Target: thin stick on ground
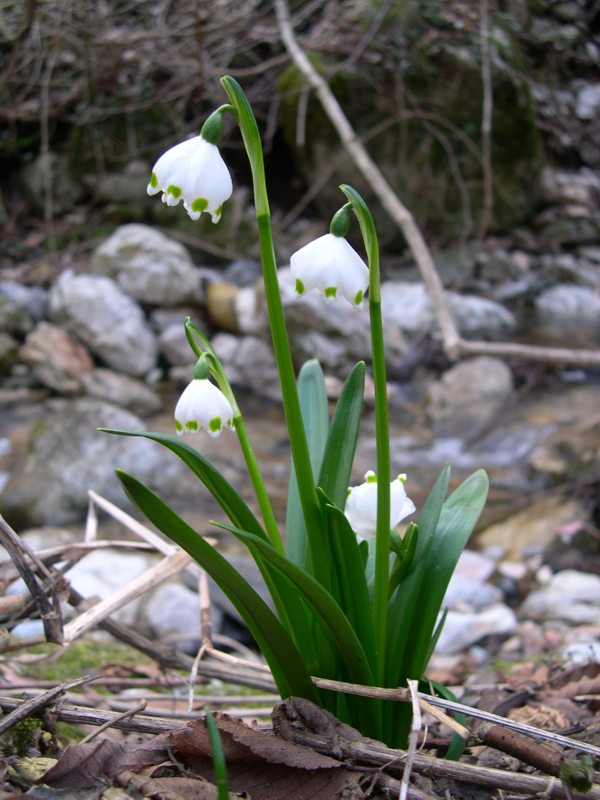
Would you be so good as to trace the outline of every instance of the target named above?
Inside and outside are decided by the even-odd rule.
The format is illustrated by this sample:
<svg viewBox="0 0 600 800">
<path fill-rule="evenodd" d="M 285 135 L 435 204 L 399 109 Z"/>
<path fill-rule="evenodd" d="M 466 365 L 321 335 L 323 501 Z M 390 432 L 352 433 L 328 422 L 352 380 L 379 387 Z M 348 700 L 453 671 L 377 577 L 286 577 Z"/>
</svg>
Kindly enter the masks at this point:
<svg viewBox="0 0 600 800">
<path fill-rule="evenodd" d="M 414 680 L 408 680 L 408 688 L 410 693 L 412 710 L 412 716 L 408 747 L 400 789 L 399 800 L 407 800 L 408 795 L 410 778 L 415 757 L 417 752 L 418 740 L 422 725 L 422 718 L 418 695 L 418 682 Z"/>
<path fill-rule="evenodd" d="M 64 582 L 61 578 L 55 583 L 50 572 L 0 514 L 0 542 L 8 552 L 16 568 L 21 576 L 34 600 L 43 623 L 45 636 L 47 641 L 59 644 L 63 642 L 63 623 L 58 594 L 66 587 Z M 29 562 L 33 564 L 36 571 L 50 579 L 50 588 L 46 591 L 38 579 L 34 570 L 30 567 Z"/>
<path fill-rule="evenodd" d="M 16 706 L 14 706 L 12 711 L 0 720 L 0 734 L 27 717 L 35 714 L 49 705 L 70 689 L 96 680 L 100 676 L 96 675 L 91 675 L 62 683 L 50 690 L 34 697 L 29 700 L 21 702 Z"/>
</svg>

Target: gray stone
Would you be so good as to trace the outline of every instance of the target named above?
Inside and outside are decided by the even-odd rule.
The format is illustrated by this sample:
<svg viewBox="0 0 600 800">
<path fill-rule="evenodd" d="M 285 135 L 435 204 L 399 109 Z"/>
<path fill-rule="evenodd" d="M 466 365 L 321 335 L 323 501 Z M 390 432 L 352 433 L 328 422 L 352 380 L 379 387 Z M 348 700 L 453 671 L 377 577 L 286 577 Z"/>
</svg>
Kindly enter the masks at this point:
<svg viewBox="0 0 600 800">
<path fill-rule="evenodd" d="M 543 171 L 541 183 L 542 198 L 545 205 L 574 205 L 594 209 L 597 205 L 597 195 L 600 188 L 600 179 L 592 170 L 584 168 L 576 172 L 556 169 L 548 167 Z"/>
<path fill-rule="evenodd" d="M 423 283 L 387 282 L 382 283 L 382 313 L 387 327 L 395 325 L 408 335 L 421 335 L 431 332 L 435 323 L 434 307 Z M 497 302 L 473 295 L 462 295 L 448 291 L 446 296 L 460 332 L 464 335 L 492 338 L 502 337 L 515 328 L 516 321 L 512 313 Z"/>
<path fill-rule="evenodd" d="M 152 328 L 159 334 L 169 327 L 176 324 L 183 328 L 186 317 L 190 317 L 191 321 L 198 327 L 203 330 L 202 322 L 198 319 L 198 314 L 197 310 L 191 306 L 181 306 L 172 308 L 160 308 L 154 309 L 150 312 L 149 317 Z"/>
<path fill-rule="evenodd" d="M 157 562 L 156 554 L 129 552 L 121 548 L 103 548 L 88 553 L 65 574 L 74 589 L 87 598 L 105 599 L 141 575 Z M 111 614 L 111 618 L 120 623 L 130 625 L 135 622 L 141 605 L 145 600 L 142 594 Z"/>
<path fill-rule="evenodd" d="M 545 327 L 560 332 L 562 329 L 588 327 L 600 333 L 600 297 L 596 289 L 591 287 L 568 284 L 558 284 L 547 289 L 537 297 L 535 303 L 536 315 Z"/>
<path fill-rule="evenodd" d="M 39 155 L 29 164 L 24 168 L 21 174 L 22 182 L 29 201 L 34 209 L 40 212 L 45 210 L 46 187 L 49 179 L 51 184 L 52 198 L 52 208 L 55 215 L 70 211 L 83 197 L 83 186 L 76 181 L 69 168 L 68 160 L 65 156 L 55 153 L 44 153 Z"/>
<path fill-rule="evenodd" d="M 61 400 L 49 405 L 46 413 L 33 429 L 28 447 L 13 471 L 0 497 L 0 507 L 13 526 L 62 525 L 82 519 L 87 507 L 87 490 L 93 489 L 119 505 L 125 503 L 125 496 L 114 473 L 118 466 L 158 490 L 171 501 L 184 497 L 198 484 L 177 459 L 167 458 L 161 447 L 147 440 L 113 436 L 96 430 L 100 427 L 137 431 L 145 430 L 139 417 L 117 406 L 89 398 L 73 400 Z"/>
<path fill-rule="evenodd" d="M 147 195 L 146 188 L 151 171 L 151 167 L 147 162 L 140 160 L 133 160 L 127 164 L 122 172 L 112 172 L 99 175 L 86 176 L 85 182 L 94 193 L 95 199 L 109 203 L 127 204 L 149 206 L 152 201 Z"/>
<path fill-rule="evenodd" d="M 86 348 L 77 341 L 64 329 L 47 322 L 41 322 L 28 334 L 19 354 L 21 360 L 33 369 L 36 379 L 44 385 L 62 394 L 75 394 L 80 393 L 82 378 L 93 369 L 93 362 Z"/>
<path fill-rule="evenodd" d="M 42 287 L 36 286 L 29 286 L 13 281 L 2 281 L 0 284 L 0 293 L 12 300 L 20 306 L 31 316 L 34 321 L 39 321 L 44 318 L 47 311 L 48 303 L 48 291 Z"/>
<path fill-rule="evenodd" d="M 431 330 L 435 321 L 433 305 L 423 284 L 419 283 L 384 281 L 382 285 L 382 312 L 384 323 L 398 327 L 407 334 L 423 335 Z"/>
<path fill-rule="evenodd" d="M 579 601 L 574 601 L 558 592 L 545 589 L 530 593 L 519 610 L 520 617 L 537 621 L 558 620 L 566 622 L 573 625 L 590 624 L 597 622 L 599 613 L 598 607 Z"/>
<path fill-rule="evenodd" d="M 600 83 L 588 84 L 580 88 L 577 94 L 576 112 L 579 119 L 586 120 L 592 120 L 600 115 Z"/>
<path fill-rule="evenodd" d="M 281 399 L 277 370 L 273 352 L 271 346 L 261 339 L 251 336 L 238 337 L 225 333 L 221 333 L 212 338 L 211 343 L 223 365 L 226 375 L 231 383 L 248 389 L 261 396 L 277 400 Z"/>
<path fill-rule="evenodd" d="M 455 319 L 456 325 L 462 335 L 490 339 L 503 338 L 516 327 L 516 320 L 513 314 L 498 302 L 474 295 L 460 295 L 453 293 L 449 293 L 449 298 L 450 307 Z"/>
<path fill-rule="evenodd" d="M 600 607 L 600 576 L 590 573 L 583 572 L 576 570 L 563 570 L 553 575 L 548 584 L 548 589 L 558 592 L 574 600 L 588 603 Z"/>
<path fill-rule="evenodd" d="M 172 306 L 201 300 L 199 271 L 195 268 L 188 252 L 181 244 L 148 226 L 140 224 L 127 224 L 119 227 L 94 253 L 91 260 L 92 269 L 96 272 L 115 279 L 126 293 L 140 302 L 164 306 Z"/>
<path fill-rule="evenodd" d="M 520 607 L 519 613 L 521 617 L 538 621 L 559 620 L 575 625 L 596 624 L 600 613 L 600 576 L 574 570 L 563 570 L 553 575 L 544 587 L 530 593 Z"/>
<path fill-rule="evenodd" d="M 178 322 L 168 326 L 160 333 L 159 338 L 160 351 L 170 365 L 175 366 L 180 366 L 193 364 L 196 359 L 188 341 L 183 324 Z"/>
<path fill-rule="evenodd" d="M 235 309 L 237 328 L 240 333 L 268 337 L 268 322 L 265 314 L 260 312 L 261 306 L 260 292 L 254 287 L 243 287 L 238 289 L 235 299 Z"/>
<path fill-rule="evenodd" d="M 451 579 L 446 592 L 443 605 L 449 609 L 464 611 L 478 611 L 503 599 L 502 592 L 499 588 L 489 583 L 478 580 L 455 571 Z"/>
<path fill-rule="evenodd" d="M 62 273 L 51 289 L 49 315 L 52 321 L 67 329 L 87 345 L 90 350 L 112 368 L 136 376 L 144 375 L 155 366 L 158 349 L 157 339 L 150 328 L 138 303 L 127 295 L 111 278 L 93 275 L 75 275 L 71 270 Z"/>
<path fill-rule="evenodd" d="M 446 435 L 468 435 L 476 433 L 493 420 L 513 395 L 512 375 L 510 369 L 499 359 L 483 356 L 466 360 L 452 367 L 443 374 L 441 380 L 431 385 L 429 392 L 429 404 L 428 411 L 438 433 Z"/>
<path fill-rule="evenodd" d="M 142 381 L 127 375 L 103 368 L 97 368 L 83 375 L 81 381 L 83 392 L 88 396 L 107 401 L 131 410 L 140 416 L 144 416 L 156 413 L 161 409 L 162 405 L 160 397 L 156 391 Z"/>
<path fill-rule="evenodd" d="M 239 287 L 249 287 L 254 285 L 261 275 L 261 266 L 259 262 L 248 259 L 238 259 L 230 264 L 224 271 L 224 276 L 226 280 Z"/>
<path fill-rule="evenodd" d="M 141 624 L 143 628 L 149 628 L 160 641 L 170 646 L 177 645 L 178 648 L 191 651 L 197 648 L 201 636 L 199 595 L 186 586 L 176 582 L 167 582 L 156 588 L 144 605 Z M 211 621 L 214 632 L 219 629 L 223 614 L 211 602 Z"/>
<path fill-rule="evenodd" d="M 502 603 L 496 603 L 478 612 L 464 612 L 449 610 L 440 637 L 436 646 L 436 653 L 450 654 L 459 652 L 469 647 L 487 636 L 507 636 L 515 632 L 517 628 L 517 617 L 509 607 Z"/>
</svg>

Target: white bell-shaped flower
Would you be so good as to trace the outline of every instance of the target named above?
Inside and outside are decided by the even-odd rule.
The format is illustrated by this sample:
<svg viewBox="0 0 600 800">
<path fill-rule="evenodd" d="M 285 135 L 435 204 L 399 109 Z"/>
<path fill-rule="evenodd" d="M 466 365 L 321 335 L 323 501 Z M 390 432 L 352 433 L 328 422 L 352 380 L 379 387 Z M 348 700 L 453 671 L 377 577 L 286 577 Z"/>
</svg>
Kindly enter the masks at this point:
<svg viewBox="0 0 600 800">
<path fill-rule="evenodd" d="M 324 293 L 325 299 L 330 302 L 336 301 L 340 293 L 354 306 L 360 308 L 369 283 L 369 274 L 368 267 L 359 255 L 343 237 L 328 233 L 307 244 L 291 256 L 290 265 L 291 272 L 295 280 L 295 289 L 297 294 L 301 295 L 313 289 L 317 289 Z"/>
<path fill-rule="evenodd" d="M 212 437 L 218 436 L 224 427 L 233 428 L 233 411 L 229 401 L 220 389 L 206 378 L 194 378 L 184 390 L 177 403 L 174 414 L 175 418 L 176 432 L 180 435 L 185 432 L 197 432 L 204 429 Z"/>
<path fill-rule="evenodd" d="M 373 539 L 376 534 L 377 512 L 377 477 L 373 471 L 368 471 L 365 475 L 365 482 L 357 486 L 349 488 L 345 509 L 345 515 L 357 536 L 363 539 Z M 400 522 L 416 510 L 414 503 L 407 497 L 405 487 L 406 475 L 402 474 L 390 483 L 390 523 L 392 528 L 396 527 Z"/>
<path fill-rule="evenodd" d="M 220 154 L 218 147 L 207 141 L 201 134 L 176 145 L 164 153 L 155 164 L 147 190 L 148 194 L 152 195 L 162 191 L 162 199 L 168 206 L 176 206 L 181 200 L 190 218 L 197 220 L 204 211 L 210 214 L 213 222 L 218 222 L 221 216 L 223 203 L 232 195 L 232 180 L 228 169 Z"/>
</svg>

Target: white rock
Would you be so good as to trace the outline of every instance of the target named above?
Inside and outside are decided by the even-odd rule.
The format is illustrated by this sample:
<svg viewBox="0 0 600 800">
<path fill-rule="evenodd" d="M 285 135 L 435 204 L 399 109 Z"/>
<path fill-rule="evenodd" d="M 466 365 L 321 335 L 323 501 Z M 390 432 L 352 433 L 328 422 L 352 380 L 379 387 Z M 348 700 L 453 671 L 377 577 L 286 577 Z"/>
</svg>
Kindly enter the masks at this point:
<svg viewBox="0 0 600 800">
<path fill-rule="evenodd" d="M 386 327 L 396 325 L 406 334 L 425 334 L 433 329 L 435 322 L 435 314 L 433 304 L 423 283 L 413 282 L 384 281 L 382 285 L 382 313 Z M 465 335 L 476 335 L 494 338 L 511 331 L 517 324 L 513 314 L 497 302 L 473 295 L 462 295 L 447 290 L 446 296 L 460 332 Z"/>
<path fill-rule="evenodd" d="M 184 649 L 192 649 L 201 637 L 199 595 L 179 582 L 169 582 L 163 584 L 155 589 L 145 604 L 143 609 L 144 627 L 148 626 L 162 642 L 175 644 Z M 217 630 L 223 614 L 211 602 L 211 621 L 213 625 L 213 630 Z"/>
<path fill-rule="evenodd" d="M 575 570 L 562 570 L 553 575 L 548 584 L 548 589 L 565 595 L 574 600 L 578 600 L 598 606 L 600 606 L 600 576 L 592 573 L 588 573 Z"/>
<path fill-rule="evenodd" d="M 517 627 L 517 619 L 513 611 L 507 606 L 501 603 L 497 603 L 479 612 L 466 613 L 450 610 L 447 615 L 446 620 L 436 647 L 436 652 L 447 654 L 457 653 L 469 647 L 487 636 L 506 636 L 514 633 Z"/>
<path fill-rule="evenodd" d="M 591 287 L 568 284 L 558 284 L 543 291 L 535 300 L 536 315 L 547 326 L 558 328 L 562 326 L 590 326 L 600 331 L 600 297 L 597 291 Z"/>
<path fill-rule="evenodd" d="M 261 396 L 279 400 L 281 396 L 277 369 L 273 352 L 271 346 L 266 341 L 254 336 L 237 337 L 227 333 L 219 333 L 210 341 L 222 363 L 229 380 L 234 385 L 242 386 Z"/>
<path fill-rule="evenodd" d="M 84 375 L 81 381 L 85 395 L 107 401 L 131 410 L 138 415 L 143 416 L 158 412 L 162 405 L 160 397 L 156 391 L 140 380 L 127 375 L 103 368 L 97 368 Z"/>
<path fill-rule="evenodd" d="M 93 275 L 76 275 L 70 270 L 65 270 L 52 287 L 50 294 L 49 316 L 56 324 L 66 328 L 88 346 L 89 350 L 103 360 L 107 366 L 134 376 L 142 376 L 153 368 L 156 362 L 158 347 L 156 337 L 150 328 L 138 303 L 127 295 L 111 278 Z"/>
<path fill-rule="evenodd" d="M 496 417 L 500 411 L 510 399 L 513 393 L 512 374 L 508 366 L 501 359 L 485 356 L 467 359 L 452 367 L 443 374 L 441 379 L 430 386 L 428 412 L 439 433 L 447 435 L 457 435 L 476 432 Z"/>
<path fill-rule="evenodd" d="M 588 120 L 593 120 L 600 112 L 600 83 L 595 84 L 589 84 L 582 87 L 577 94 L 576 113 L 579 119 Z"/>
<path fill-rule="evenodd" d="M 94 271 L 115 279 L 126 293 L 140 302 L 165 306 L 172 306 L 187 302 L 196 302 L 202 299 L 200 289 L 200 273 L 194 266 L 188 251 L 181 244 L 148 226 L 140 224 L 127 224 L 119 227 L 92 255 L 91 266 Z"/>
<path fill-rule="evenodd" d="M 503 599 L 502 591 L 497 587 L 472 577 L 455 572 L 450 581 L 442 604 L 449 609 L 460 610 L 477 611 L 499 602 Z"/>
<path fill-rule="evenodd" d="M 125 586 L 152 566 L 157 561 L 156 556 L 147 554 L 134 553 L 115 548 L 116 549 L 101 549 L 93 551 L 87 555 L 71 568 L 66 575 L 72 586 L 86 598 L 97 597 L 104 599 L 117 590 Z M 142 598 L 138 597 L 112 614 L 112 618 L 125 624 L 131 624 L 135 621 Z"/>
</svg>

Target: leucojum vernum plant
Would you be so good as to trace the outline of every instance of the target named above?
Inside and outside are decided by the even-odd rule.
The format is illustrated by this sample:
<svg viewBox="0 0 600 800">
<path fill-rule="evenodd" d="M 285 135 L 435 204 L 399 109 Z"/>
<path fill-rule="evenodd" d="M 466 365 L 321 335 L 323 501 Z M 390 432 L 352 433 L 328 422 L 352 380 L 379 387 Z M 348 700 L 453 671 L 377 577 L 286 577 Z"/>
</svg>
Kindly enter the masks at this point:
<svg viewBox="0 0 600 800">
<path fill-rule="evenodd" d="M 408 679 L 424 680 L 427 664 L 443 623 L 442 602 L 451 574 L 483 508 L 489 485 L 484 471 L 475 472 L 447 497 L 451 468 L 443 468 L 417 518 L 400 535 L 395 526 L 417 512 L 405 489 L 406 475 L 390 475 L 390 450 L 378 241 L 372 217 L 362 197 L 348 184 L 340 187 L 345 202 L 332 218 L 329 232 L 294 253 L 290 264 L 298 295 L 317 289 L 326 301 L 347 300 L 357 315 L 368 298 L 375 404 L 376 463 L 360 485 L 350 486 L 363 404 L 365 364 L 359 362 L 349 374 L 330 419 L 323 374 L 317 360 L 308 361 L 295 376 L 278 282 L 261 142 L 254 114 L 239 84 L 227 75 L 221 82 L 230 102 L 217 109 L 206 121 L 199 135 L 174 146 L 159 158 L 150 177 L 148 193 L 160 193 L 168 206 L 182 202 L 192 220 L 207 212 L 215 223 L 232 191 L 231 177 L 217 147 L 224 113 L 232 112 L 238 124 L 251 167 L 266 302 L 280 382 L 291 455 L 285 536 L 277 521 L 232 388 L 218 356 L 205 335 L 186 318 L 185 333 L 198 361 L 192 379 L 175 406 L 176 433 L 202 431 L 215 437 L 226 427 L 236 431 L 259 512 L 255 515 L 237 491 L 201 453 L 177 436 L 157 433 L 126 433 L 159 442 L 182 460 L 216 499 L 227 520 L 217 523 L 238 538 L 255 561 L 272 599 L 273 611 L 222 555 L 149 488 L 128 473 L 117 473 L 127 495 L 156 527 L 190 554 L 219 585 L 239 612 L 267 661 L 281 697 L 298 696 L 309 699 L 369 736 L 400 747 L 406 744 L 410 723 L 411 705 L 316 688 L 311 675 L 368 686 L 406 687 Z M 357 217 L 367 258 L 366 264 L 345 238 L 352 218 Z"/>
</svg>

